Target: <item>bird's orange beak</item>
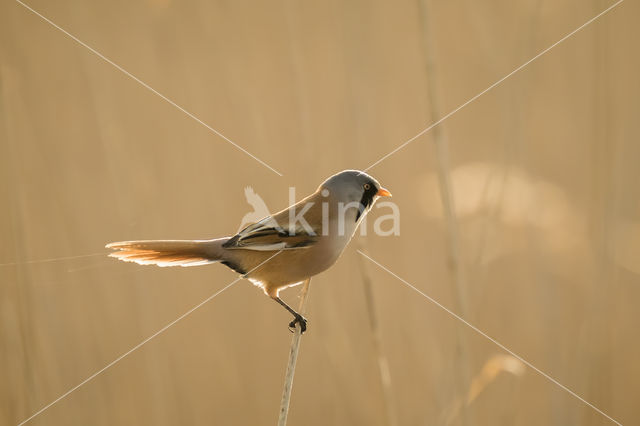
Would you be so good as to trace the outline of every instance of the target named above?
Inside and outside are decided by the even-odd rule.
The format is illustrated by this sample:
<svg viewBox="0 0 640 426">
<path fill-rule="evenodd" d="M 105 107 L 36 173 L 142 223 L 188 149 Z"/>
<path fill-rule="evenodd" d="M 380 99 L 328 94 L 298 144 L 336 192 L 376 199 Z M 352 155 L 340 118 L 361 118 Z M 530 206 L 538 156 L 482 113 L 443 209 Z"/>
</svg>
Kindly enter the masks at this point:
<svg viewBox="0 0 640 426">
<path fill-rule="evenodd" d="M 392 195 L 388 190 L 384 188 L 380 188 L 376 194 L 378 196 L 391 197 Z"/>
</svg>

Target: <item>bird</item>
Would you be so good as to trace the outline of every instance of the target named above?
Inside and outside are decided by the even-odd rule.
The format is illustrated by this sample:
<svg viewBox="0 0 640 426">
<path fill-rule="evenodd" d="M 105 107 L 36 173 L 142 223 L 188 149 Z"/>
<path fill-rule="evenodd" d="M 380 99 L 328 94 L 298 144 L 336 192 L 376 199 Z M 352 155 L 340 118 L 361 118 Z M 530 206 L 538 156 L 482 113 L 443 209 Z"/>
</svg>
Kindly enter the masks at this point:
<svg viewBox="0 0 640 426">
<path fill-rule="evenodd" d="M 294 317 L 288 327 L 293 331 L 297 323 L 303 334 L 307 328 L 307 319 L 284 302 L 279 295 L 282 290 L 299 284 L 331 267 L 341 255 L 368 211 L 379 197 L 388 197 L 392 194 L 380 185 L 378 181 L 364 172 L 356 170 L 345 170 L 327 178 L 314 193 L 279 212 L 268 216 L 246 227 L 233 236 L 202 240 L 145 240 L 107 243 L 106 248 L 115 250 L 108 255 L 123 261 L 146 265 L 190 267 L 218 262 L 232 269 L 261 289 L 268 296 L 284 307 Z"/>
</svg>

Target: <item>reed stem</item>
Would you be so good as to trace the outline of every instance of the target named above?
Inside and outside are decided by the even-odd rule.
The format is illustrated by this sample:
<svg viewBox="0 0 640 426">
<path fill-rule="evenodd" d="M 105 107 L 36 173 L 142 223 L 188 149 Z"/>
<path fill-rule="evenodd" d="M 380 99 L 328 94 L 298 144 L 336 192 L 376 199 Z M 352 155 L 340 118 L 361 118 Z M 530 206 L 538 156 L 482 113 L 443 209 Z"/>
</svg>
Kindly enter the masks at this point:
<svg viewBox="0 0 640 426">
<path fill-rule="evenodd" d="M 287 421 L 294 375 L 299 351 L 302 333 L 301 327 L 299 323 L 296 323 L 289 354 L 289 358 L 285 378 L 279 414 L 278 426 L 285 426 Z M 310 282 L 310 278 L 304 282 L 300 295 L 300 301 L 298 311 L 302 316 L 304 314 Z"/>
</svg>

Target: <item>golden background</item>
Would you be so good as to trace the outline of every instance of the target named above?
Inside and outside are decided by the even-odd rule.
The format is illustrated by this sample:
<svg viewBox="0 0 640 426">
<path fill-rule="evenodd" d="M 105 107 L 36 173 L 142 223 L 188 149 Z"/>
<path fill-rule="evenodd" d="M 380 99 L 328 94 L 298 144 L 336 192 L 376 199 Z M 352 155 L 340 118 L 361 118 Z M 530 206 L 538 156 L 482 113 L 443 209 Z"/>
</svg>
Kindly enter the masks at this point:
<svg viewBox="0 0 640 426">
<path fill-rule="evenodd" d="M 523 1 L 273 2 L 166 0 L 92 2 L 31 0 L 28 5 L 282 173 L 281 178 L 18 3 L 9 0 L 0 5 L 0 403 L 0 424 L 18 424 L 236 278 L 235 273 L 219 265 L 194 268 L 154 268 L 122 263 L 106 257 L 106 242 L 131 239 L 206 238 L 234 234 L 249 207 L 242 191 L 251 185 L 273 211 L 287 207 L 289 186 L 295 186 L 299 198 L 313 191 L 324 178 L 345 168 L 365 168 L 614 3 L 601 1 Z M 610 421 L 357 253 L 358 248 L 623 424 L 638 422 L 640 386 L 640 196 L 638 4 L 627 0 L 369 171 L 392 192 L 401 212 L 401 236 L 377 237 L 370 227 L 384 209 L 372 210 L 367 237 L 356 237 L 335 267 L 313 279 L 307 311 L 309 330 L 302 339 L 289 420 L 289 425 L 607 425 Z M 291 336 L 287 329 L 290 315 L 243 280 L 31 420 L 32 425 L 275 425 Z M 457 222 L 451 222 L 442 206 L 441 187 L 453 197 Z M 296 304 L 297 287 L 282 294 Z"/>
</svg>

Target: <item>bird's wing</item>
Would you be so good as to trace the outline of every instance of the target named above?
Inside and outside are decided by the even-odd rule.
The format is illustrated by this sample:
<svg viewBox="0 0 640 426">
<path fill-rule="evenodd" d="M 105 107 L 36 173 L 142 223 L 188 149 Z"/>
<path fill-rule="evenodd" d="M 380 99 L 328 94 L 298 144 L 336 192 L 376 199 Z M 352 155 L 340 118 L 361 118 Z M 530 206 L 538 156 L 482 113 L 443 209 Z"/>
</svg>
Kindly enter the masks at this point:
<svg viewBox="0 0 640 426">
<path fill-rule="evenodd" d="M 314 230 L 305 229 L 305 226 L 297 226 L 295 230 L 282 228 L 272 216 L 269 216 L 256 223 L 248 226 L 242 230 L 222 246 L 227 249 L 244 249 L 262 251 L 287 250 L 308 248 L 318 241 L 318 233 Z"/>
</svg>

